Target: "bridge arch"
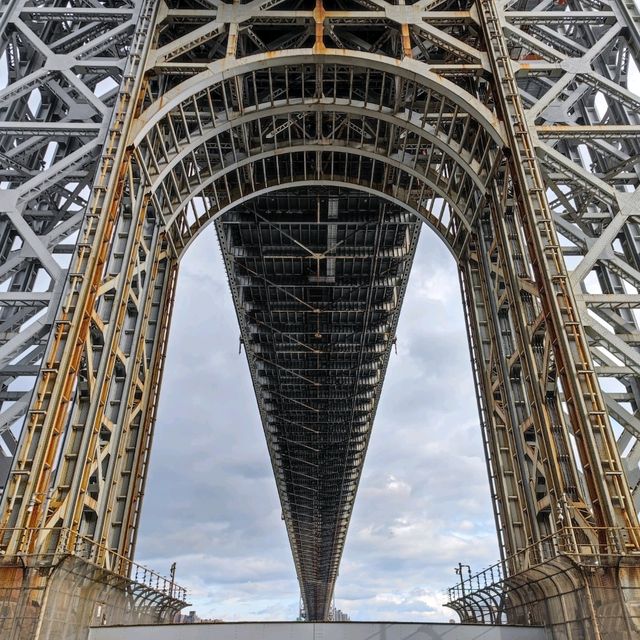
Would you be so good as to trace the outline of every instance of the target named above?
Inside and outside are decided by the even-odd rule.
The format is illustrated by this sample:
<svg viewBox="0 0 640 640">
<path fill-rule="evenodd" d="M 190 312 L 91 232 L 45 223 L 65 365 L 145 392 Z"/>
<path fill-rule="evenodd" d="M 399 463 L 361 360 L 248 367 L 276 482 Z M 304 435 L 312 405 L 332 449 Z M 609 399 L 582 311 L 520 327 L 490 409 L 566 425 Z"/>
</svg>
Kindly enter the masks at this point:
<svg viewBox="0 0 640 640">
<path fill-rule="evenodd" d="M 271 70 L 305 66 L 309 69 L 320 66 L 335 69 L 332 77 L 324 75 L 338 89 L 338 68 L 353 83 L 352 70 L 357 69 L 364 73 L 368 71 L 379 75 L 383 82 L 394 84 L 397 77 L 419 88 L 428 89 L 457 105 L 461 112 L 470 114 L 490 135 L 497 142 L 506 142 L 502 124 L 492 111 L 476 97 L 445 77 L 432 71 L 429 65 L 408 57 L 401 61 L 378 54 L 361 51 L 355 52 L 348 50 L 326 49 L 320 53 L 312 49 L 291 49 L 258 54 L 230 62 L 223 60 L 210 63 L 206 71 L 194 74 L 162 93 L 162 97 L 145 105 L 144 116 L 137 120 L 132 136 L 134 145 L 156 125 L 158 121 L 180 106 L 211 88 L 222 83 L 233 83 L 239 76 L 266 71 L 269 79 Z M 307 82 L 307 95 L 314 95 L 315 84 Z M 381 110 L 388 100 L 370 103 Z M 269 102 L 276 100 L 284 94 L 266 96 Z M 251 100 L 245 106 L 252 104 Z"/>
<path fill-rule="evenodd" d="M 242 59 L 232 68 L 214 62 L 209 69 L 178 84 L 145 109 L 133 134 L 135 154 L 143 172 L 156 210 L 160 211 L 173 245 L 179 253 L 205 221 L 253 191 L 309 179 L 312 166 L 316 179 L 360 184 L 392 195 L 412 208 L 430 224 L 455 253 L 459 251 L 486 194 L 486 184 L 498 174 L 504 142 L 500 127 L 486 106 L 452 82 L 434 74 L 422 63 L 410 61 L 402 65 L 374 53 L 355 57 L 352 52 L 332 50 L 322 56 L 322 63 L 311 63 L 313 51 L 274 52 Z M 448 203 L 438 215 L 429 210 L 434 197 Z M 389 94 L 394 94 L 394 107 L 388 107 Z M 193 205 L 194 197 L 203 199 L 198 208 Z"/>
</svg>

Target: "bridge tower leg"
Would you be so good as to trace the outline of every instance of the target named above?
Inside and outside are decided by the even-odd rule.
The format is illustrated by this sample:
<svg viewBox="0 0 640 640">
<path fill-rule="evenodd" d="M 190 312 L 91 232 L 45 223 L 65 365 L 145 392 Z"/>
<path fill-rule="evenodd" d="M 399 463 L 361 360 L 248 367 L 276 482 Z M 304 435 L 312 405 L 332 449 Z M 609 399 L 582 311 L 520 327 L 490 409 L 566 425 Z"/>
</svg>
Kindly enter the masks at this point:
<svg viewBox="0 0 640 640">
<path fill-rule="evenodd" d="M 86 637 L 88 625 L 108 621 L 160 621 L 184 606 L 184 592 L 163 578 L 132 563 L 132 546 L 106 546 L 92 532 L 96 514 L 112 512 L 126 523 L 136 515 L 150 432 L 138 416 L 137 431 L 112 430 L 110 420 L 117 412 L 112 403 L 98 422 L 80 406 L 89 395 L 96 400 L 93 375 L 101 346 L 91 344 L 98 316 L 73 317 L 72 305 L 88 309 L 86 285 L 88 276 L 95 282 L 104 274 L 107 236 L 112 253 L 119 252 L 131 261 L 128 234 L 136 234 L 153 249 L 156 236 L 117 217 L 110 203 L 125 190 L 126 154 L 124 144 L 144 82 L 141 66 L 157 6 L 148 2 L 109 2 L 92 5 L 9 1 L 0 8 L 0 257 L 2 343 L 0 347 L 0 433 L 10 445 L 21 432 L 20 449 L 3 496 L 2 553 L 0 560 L 0 636 L 13 639 Z M 130 366 L 150 367 L 144 397 L 146 421 L 150 419 L 158 361 L 163 357 L 163 342 L 159 338 L 145 361 L 139 352 L 132 353 Z M 113 480 L 95 472 L 109 463 L 119 459 L 120 475 L 130 477 L 130 496 L 110 496 L 109 505 L 97 495 Z M 160 295 L 144 310 L 165 336 L 171 295 Z M 148 287 L 170 287 L 171 275 L 157 254 L 149 265 Z M 59 499 L 67 491 L 84 496 L 74 515 Z M 124 332 L 121 319 L 109 328 L 110 340 Z M 118 377 L 123 363 L 111 363 L 110 376 Z M 20 520 L 9 515 L 19 503 L 24 507 Z M 129 400 L 128 410 L 135 413 L 141 400 Z M 127 403 L 112 392 L 110 402 Z M 83 413 L 71 418 L 71 404 Z M 104 363 L 115 346 L 106 345 Z M 91 504 L 92 514 L 81 508 Z"/>
<path fill-rule="evenodd" d="M 0 504 L 0 586 L 8 603 L 0 620 L 13 639 L 73 637 L 53 612 L 88 611 L 73 631 L 79 638 L 90 618 L 121 615 L 103 606 L 101 584 L 120 589 L 122 606 L 152 597 L 132 561 L 149 458 L 179 260 L 202 227 L 262 193 L 319 186 L 374 193 L 418 215 L 444 240 L 458 262 L 502 561 L 496 581 L 451 597 L 463 619 L 548 624 L 557 638 L 632 639 L 638 632 L 640 601 L 640 531 L 636 514 L 640 473 L 640 330 L 640 266 L 637 187 L 640 180 L 639 16 L 632 1 L 426 0 L 393 3 L 382 0 L 202 0 L 122 0 L 98 3 L 12 0 L 2 6 L 0 26 L 0 433 L 18 445 Z M 331 601 L 351 506 L 336 529 L 327 563 L 331 568 L 320 589 L 307 562 L 309 540 L 295 530 L 300 511 L 281 482 L 279 488 L 308 616 L 321 617 Z M 84 579 L 57 600 L 56 577 L 67 571 Z M 184 598 L 166 586 L 158 620 L 179 606 Z M 277 446 L 267 435 L 278 477 Z"/>
</svg>

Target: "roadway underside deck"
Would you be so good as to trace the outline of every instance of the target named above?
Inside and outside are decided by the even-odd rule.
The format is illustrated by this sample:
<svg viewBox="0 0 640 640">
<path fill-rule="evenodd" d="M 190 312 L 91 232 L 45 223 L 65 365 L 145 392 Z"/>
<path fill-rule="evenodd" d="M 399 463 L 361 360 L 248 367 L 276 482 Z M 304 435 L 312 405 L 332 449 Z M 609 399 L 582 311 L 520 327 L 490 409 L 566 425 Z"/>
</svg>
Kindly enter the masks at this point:
<svg viewBox="0 0 640 640">
<path fill-rule="evenodd" d="M 365 454 L 421 225 L 414 215 L 373 195 L 336 188 L 307 187 L 269 193 L 233 210 L 216 223 L 272 461 L 308 620 L 326 620 Z"/>
</svg>

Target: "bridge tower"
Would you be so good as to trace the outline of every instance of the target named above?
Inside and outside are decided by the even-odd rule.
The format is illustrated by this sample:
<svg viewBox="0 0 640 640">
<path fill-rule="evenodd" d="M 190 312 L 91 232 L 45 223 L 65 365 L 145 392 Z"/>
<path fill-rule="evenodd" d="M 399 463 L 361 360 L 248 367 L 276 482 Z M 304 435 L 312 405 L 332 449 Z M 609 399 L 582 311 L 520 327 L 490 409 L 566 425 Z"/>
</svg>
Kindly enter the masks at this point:
<svg viewBox="0 0 640 640">
<path fill-rule="evenodd" d="M 457 261 L 501 557 L 496 578 L 452 594 L 452 605 L 464 620 L 547 624 L 556 638 L 633 639 L 640 633 L 640 531 L 638 524 L 640 443 L 640 198 L 640 18 L 632 0 L 31 0 L 3 0 L 0 16 L 0 426 L 5 458 L 15 452 L 0 506 L 0 626 L 4 639 L 76 637 L 94 620 L 165 619 L 185 602 L 173 584 L 143 574 L 132 562 L 150 452 L 179 261 L 199 231 L 211 221 L 217 226 L 281 500 L 308 620 L 327 618 L 360 472 L 420 226 L 438 234 Z"/>
</svg>

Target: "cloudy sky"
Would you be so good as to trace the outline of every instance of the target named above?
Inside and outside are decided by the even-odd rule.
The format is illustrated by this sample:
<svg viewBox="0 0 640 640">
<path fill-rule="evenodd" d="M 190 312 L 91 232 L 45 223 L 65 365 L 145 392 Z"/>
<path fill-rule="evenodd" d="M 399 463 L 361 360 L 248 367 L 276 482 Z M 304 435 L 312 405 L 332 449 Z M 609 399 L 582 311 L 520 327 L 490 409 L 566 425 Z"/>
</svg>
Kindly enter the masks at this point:
<svg viewBox="0 0 640 640">
<path fill-rule="evenodd" d="M 177 561 L 177 581 L 188 588 L 193 606 L 200 616 L 236 620 L 293 620 L 298 614 L 299 590 L 245 357 L 238 354 L 238 328 L 213 225 L 203 233 L 183 259 L 136 560 L 167 574 L 172 561 Z M 498 557 L 454 260 L 432 231 L 424 228 L 398 328 L 398 354 L 392 354 L 347 541 L 336 590 L 336 605 L 356 620 L 444 621 L 456 616 L 443 606 L 445 589 L 456 580 L 453 568 L 459 560 L 479 570 L 495 562 Z"/>
</svg>

